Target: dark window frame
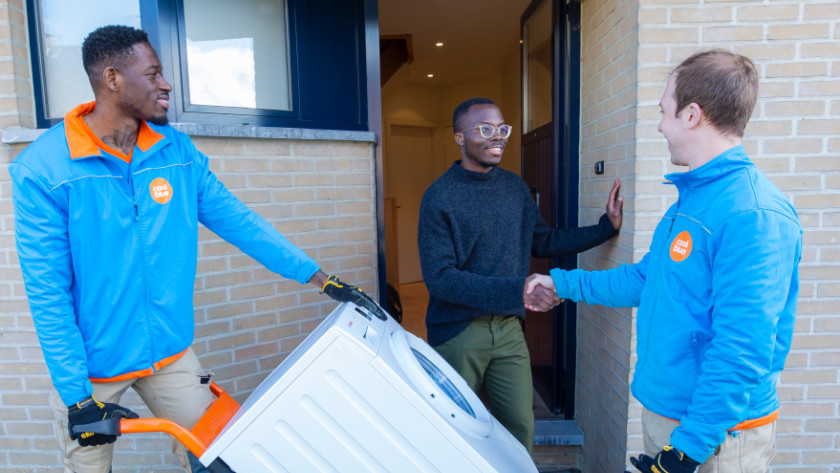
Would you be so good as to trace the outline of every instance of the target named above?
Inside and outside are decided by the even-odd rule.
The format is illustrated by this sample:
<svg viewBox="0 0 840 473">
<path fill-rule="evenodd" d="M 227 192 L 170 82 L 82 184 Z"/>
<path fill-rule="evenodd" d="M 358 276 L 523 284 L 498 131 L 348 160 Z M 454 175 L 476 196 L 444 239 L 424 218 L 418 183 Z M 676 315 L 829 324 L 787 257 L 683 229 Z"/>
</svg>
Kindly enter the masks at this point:
<svg viewBox="0 0 840 473">
<path fill-rule="evenodd" d="M 242 127 L 247 126 L 349 130 L 368 130 L 364 0 L 287 0 L 287 23 L 290 99 L 291 111 L 197 105 L 189 104 L 185 54 L 183 0 L 139 0 L 142 28 L 148 33 L 150 43 L 157 51 L 164 69 L 164 75 L 173 87 L 169 117 L 172 122 Z M 38 23 L 39 6 L 37 1 L 27 1 L 27 9 L 36 123 L 39 128 L 47 128 L 61 122 L 63 118 L 49 118 L 45 107 L 45 83 L 40 45 L 41 32 Z M 342 38 L 332 38 L 328 28 L 319 29 L 322 19 L 345 22 L 348 14 L 352 15 L 352 31 L 346 30 Z M 339 99 L 327 106 L 315 95 L 333 89 L 339 90 Z M 350 57 L 351 66 L 340 59 Z M 331 54 L 333 49 L 343 48 L 340 53 Z M 312 56 L 326 53 L 326 58 Z"/>
</svg>

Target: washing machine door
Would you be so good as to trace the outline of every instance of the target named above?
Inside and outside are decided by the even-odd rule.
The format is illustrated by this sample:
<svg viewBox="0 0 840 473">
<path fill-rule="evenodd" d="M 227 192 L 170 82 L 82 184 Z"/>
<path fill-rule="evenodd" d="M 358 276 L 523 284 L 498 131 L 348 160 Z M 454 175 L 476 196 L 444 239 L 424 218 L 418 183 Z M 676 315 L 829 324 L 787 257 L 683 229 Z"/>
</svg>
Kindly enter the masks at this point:
<svg viewBox="0 0 840 473">
<path fill-rule="evenodd" d="M 390 342 L 393 355 L 417 391 L 443 418 L 460 431 L 478 438 L 485 438 L 491 435 L 494 425 L 491 416 L 481 401 L 464 380 L 437 352 L 423 340 L 406 331 L 400 330 L 391 333 Z"/>
</svg>

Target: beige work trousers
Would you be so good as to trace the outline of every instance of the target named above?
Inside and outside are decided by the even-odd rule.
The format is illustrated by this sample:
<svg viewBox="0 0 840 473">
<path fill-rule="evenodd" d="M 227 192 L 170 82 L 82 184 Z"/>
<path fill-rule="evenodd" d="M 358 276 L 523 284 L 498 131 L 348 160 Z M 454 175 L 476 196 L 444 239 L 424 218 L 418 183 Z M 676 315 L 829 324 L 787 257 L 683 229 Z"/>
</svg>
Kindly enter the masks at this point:
<svg viewBox="0 0 840 473">
<path fill-rule="evenodd" d="M 766 425 L 739 431 L 737 436 L 728 433 L 724 441 L 716 450 L 699 468 L 698 473 L 763 473 L 767 471 L 771 460 L 775 454 L 775 431 L 776 421 Z M 643 409 L 642 416 L 642 424 L 645 453 L 650 456 L 654 456 L 661 451 L 663 447 L 670 444 L 670 435 L 679 424 L 672 420 L 657 414 L 647 409 Z"/>
<path fill-rule="evenodd" d="M 182 357 L 151 375 L 122 381 L 103 383 L 93 383 L 93 394 L 99 401 L 119 404 L 122 396 L 130 386 L 135 390 L 156 417 L 169 419 L 186 428 L 191 428 L 204 413 L 211 403 L 213 396 L 209 389 L 209 384 L 201 384 L 197 373 L 201 373 L 201 365 L 191 348 Z M 67 426 L 68 420 L 68 409 L 55 391 L 49 400 L 57 418 L 59 443 L 63 454 L 66 473 L 108 473 L 111 468 L 114 444 L 95 446 L 81 447 L 76 440 L 70 440 Z M 180 459 L 185 472 L 191 472 L 186 449 L 181 443 L 172 438 L 172 450 Z"/>
</svg>

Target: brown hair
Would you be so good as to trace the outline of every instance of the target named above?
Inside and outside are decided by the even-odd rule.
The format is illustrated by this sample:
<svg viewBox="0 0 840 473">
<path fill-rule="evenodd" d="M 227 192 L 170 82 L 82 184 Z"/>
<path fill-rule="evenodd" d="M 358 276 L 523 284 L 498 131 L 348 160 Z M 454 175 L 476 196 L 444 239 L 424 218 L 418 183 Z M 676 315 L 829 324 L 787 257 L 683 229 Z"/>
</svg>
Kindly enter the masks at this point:
<svg viewBox="0 0 840 473">
<path fill-rule="evenodd" d="M 686 59 L 674 70 L 675 80 L 675 97 L 677 104 L 676 110 L 680 111 L 691 103 L 697 103 L 703 111 L 710 124 L 721 132 L 742 137 L 756 102 L 758 91 L 758 74 L 754 64 L 749 58 L 724 50 L 717 49 L 697 53 Z"/>
</svg>

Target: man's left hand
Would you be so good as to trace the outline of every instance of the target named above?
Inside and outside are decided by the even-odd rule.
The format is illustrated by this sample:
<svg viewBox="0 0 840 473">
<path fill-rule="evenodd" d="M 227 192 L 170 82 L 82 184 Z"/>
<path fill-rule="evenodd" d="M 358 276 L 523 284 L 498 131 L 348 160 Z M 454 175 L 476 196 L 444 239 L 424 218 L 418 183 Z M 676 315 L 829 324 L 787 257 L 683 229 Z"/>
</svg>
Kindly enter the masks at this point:
<svg viewBox="0 0 840 473">
<path fill-rule="evenodd" d="M 611 189 L 606 207 L 606 212 L 615 230 L 619 230 L 622 224 L 623 218 L 622 214 L 623 208 L 623 196 L 619 196 L 620 185 L 621 187 L 620 179 L 616 178 Z"/>
<path fill-rule="evenodd" d="M 680 451 L 668 445 L 654 457 L 652 457 L 642 454 L 639 458 L 631 457 L 630 461 L 641 473 L 693 473 L 697 471 L 700 463 L 692 459 Z"/>
</svg>

